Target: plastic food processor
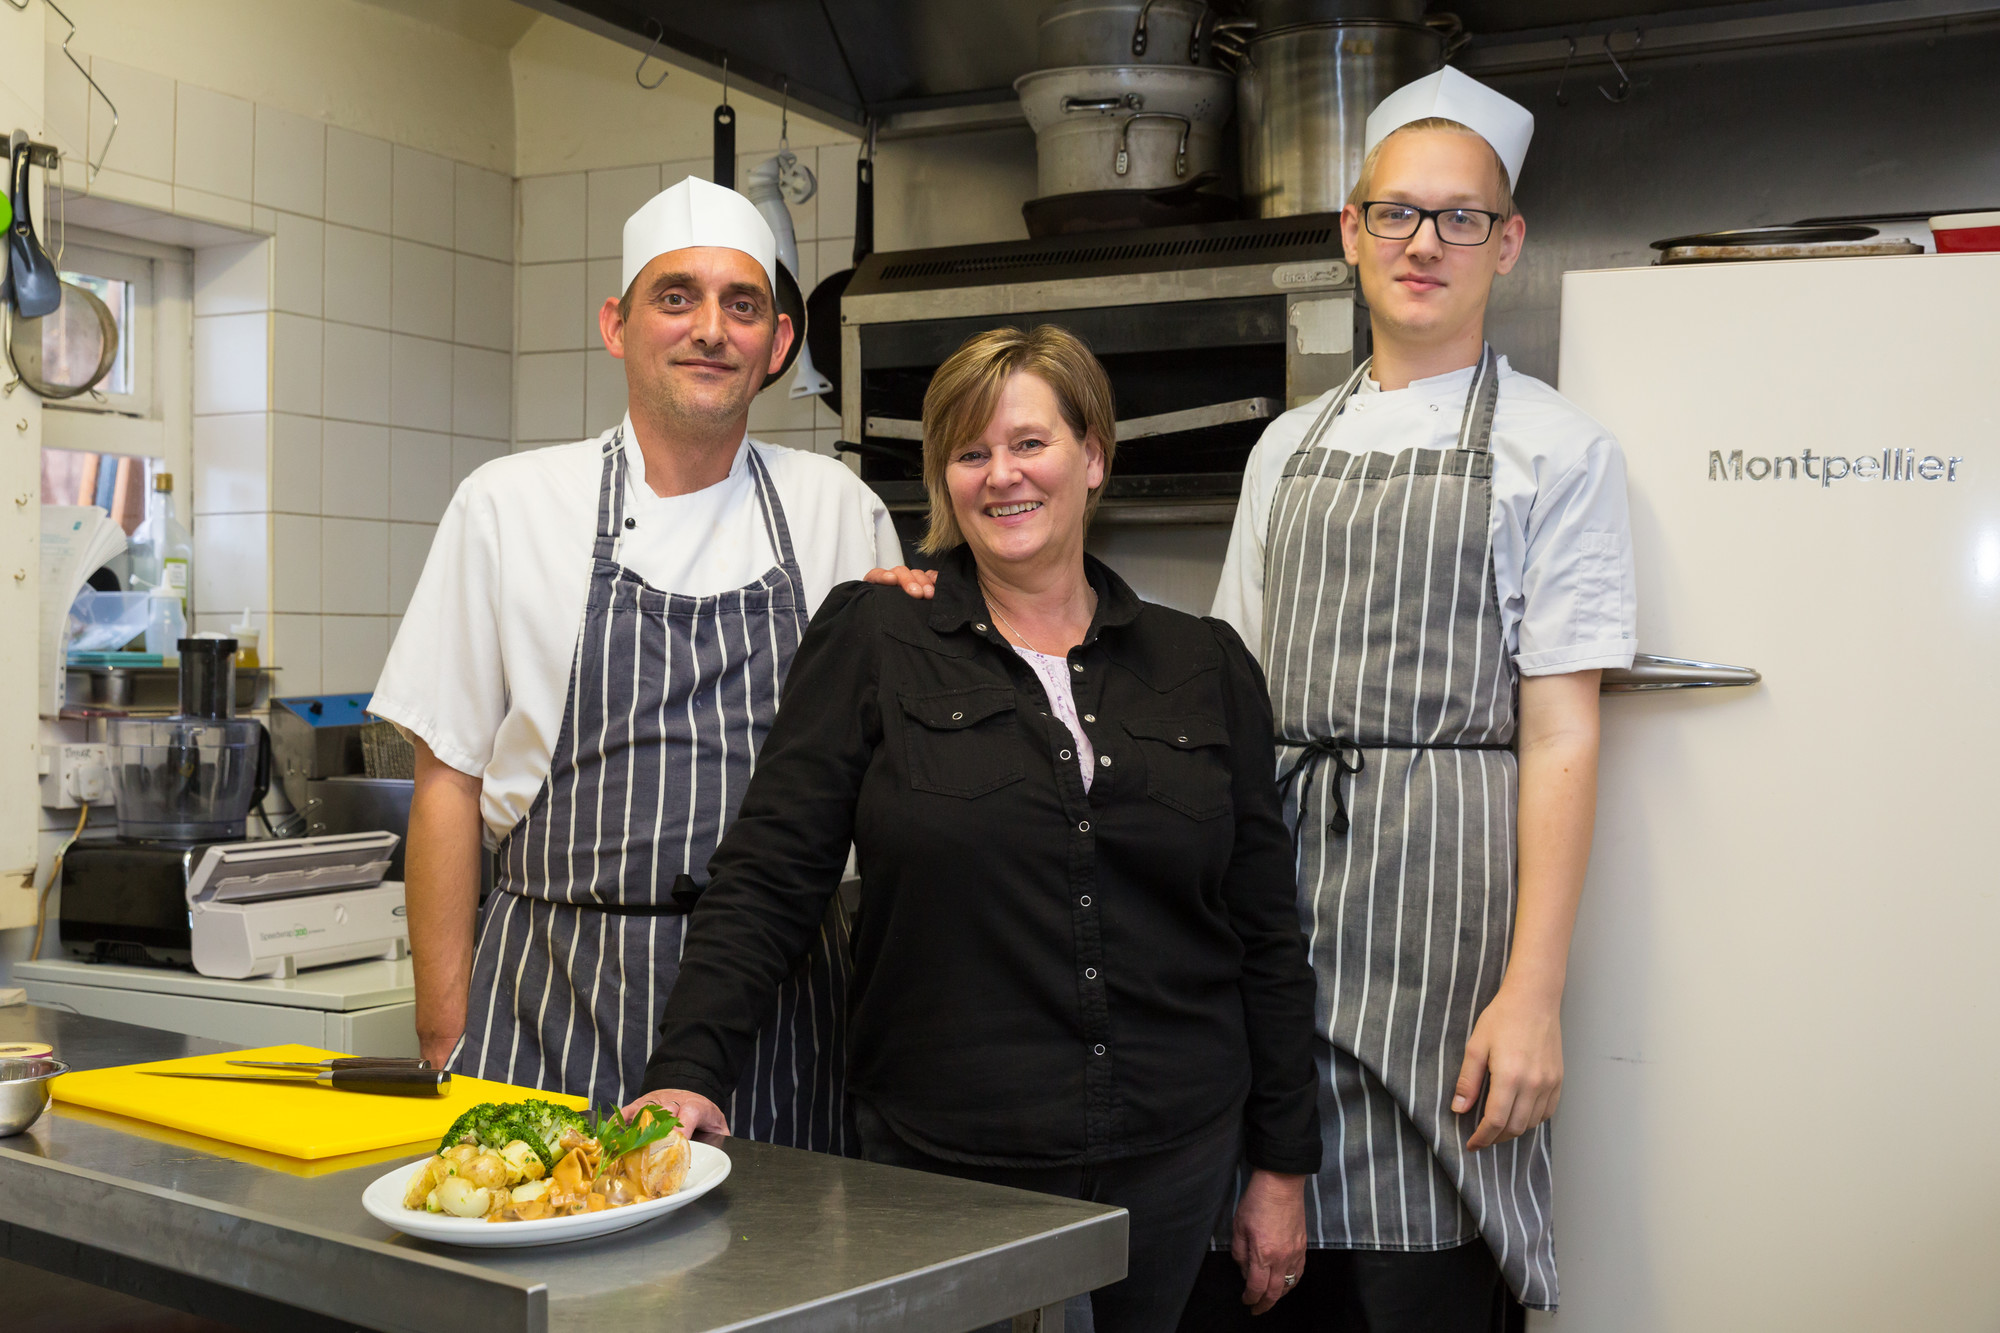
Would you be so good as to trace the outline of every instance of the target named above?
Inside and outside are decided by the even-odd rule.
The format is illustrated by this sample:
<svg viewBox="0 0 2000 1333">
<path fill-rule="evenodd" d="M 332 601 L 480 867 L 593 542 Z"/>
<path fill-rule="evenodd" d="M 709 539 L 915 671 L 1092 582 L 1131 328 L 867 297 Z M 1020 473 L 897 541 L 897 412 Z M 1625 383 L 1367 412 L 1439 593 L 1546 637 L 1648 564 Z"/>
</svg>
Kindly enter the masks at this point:
<svg viewBox="0 0 2000 1333">
<path fill-rule="evenodd" d="M 109 723 L 109 748 L 117 801 L 119 836 L 127 840 L 193 842 L 243 839 L 250 810 L 264 798 L 270 779 L 269 735 L 257 720 L 234 718 L 234 659 L 238 644 L 232 639 L 180 639 L 180 712 L 165 718 L 116 718 Z"/>
</svg>

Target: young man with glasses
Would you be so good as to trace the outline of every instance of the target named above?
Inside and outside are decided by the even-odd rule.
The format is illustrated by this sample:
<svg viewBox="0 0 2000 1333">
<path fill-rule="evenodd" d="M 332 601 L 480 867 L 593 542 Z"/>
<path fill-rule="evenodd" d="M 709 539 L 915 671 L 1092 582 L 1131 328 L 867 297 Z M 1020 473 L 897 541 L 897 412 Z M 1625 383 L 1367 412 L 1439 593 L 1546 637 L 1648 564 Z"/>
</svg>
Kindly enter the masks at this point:
<svg viewBox="0 0 2000 1333">
<path fill-rule="evenodd" d="M 1527 110 L 1449 68 L 1394 93 L 1368 119 L 1368 156 L 1342 218 L 1343 242 L 1371 316 L 1374 354 L 1343 387 L 1274 421 L 1252 453 L 1214 611 L 1259 652 L 1280 733 L 1280 765 L 1297 831 L 1300 911 L 1318 981 L 1318 1057 L 1326 1168 L 1307 1185 L 1303 1265 L 1279 1275 L 1292 1295 L 1252 1327 L 1482 1333 L 1556 1304 L 1548 1127 L 1562 1084 L 1560 1008 L 1569 943 L 1592 835 L 1601 669 L 1629 665 L 1634 647 L 1634 587 L 1622 458 L 1615 440 L 1545 384 L 1516 372 L 1484 342 L 1491 286 L 1518 263 L 1527 230 L 1512 195 L 1533 125 Z M 1182 1327 L 1234 1327 L 1256 1259 L 1238 1239 L 1234 1266 L 1212 1261 Z"/>
</svg>

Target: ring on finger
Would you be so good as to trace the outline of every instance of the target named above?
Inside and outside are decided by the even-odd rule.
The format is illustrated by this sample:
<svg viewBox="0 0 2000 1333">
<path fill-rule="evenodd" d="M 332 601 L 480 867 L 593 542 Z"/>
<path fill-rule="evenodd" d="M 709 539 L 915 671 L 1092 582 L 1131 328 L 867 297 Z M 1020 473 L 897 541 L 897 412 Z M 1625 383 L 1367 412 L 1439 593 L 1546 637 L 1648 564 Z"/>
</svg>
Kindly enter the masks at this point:
<svg viewBox="0 0 2000 1333">
<path fill-rule="evenodd" d="M 1296 1285 L 1299 1276 L 1295 1274 L 1286 1274 L 1281 1278 L 1285 1289 L 1289 1289 Z"/>
</svg>

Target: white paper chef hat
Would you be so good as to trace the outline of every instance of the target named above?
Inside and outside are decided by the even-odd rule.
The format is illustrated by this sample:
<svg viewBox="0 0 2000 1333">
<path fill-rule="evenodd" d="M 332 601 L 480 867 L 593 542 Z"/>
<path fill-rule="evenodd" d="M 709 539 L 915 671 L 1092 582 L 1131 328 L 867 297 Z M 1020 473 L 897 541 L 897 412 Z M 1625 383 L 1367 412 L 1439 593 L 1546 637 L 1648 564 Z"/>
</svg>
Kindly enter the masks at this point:
<svg viewBox="0 0 2000 1333">
<path fill-rule="evenodd" d="M 1439 117 L 1463 124 L 1486 140 L 1499 155 L 1508 173 L 1510 188 L 1518 184 L 1518 178 L 1533 131 L 1534 117 L 1525 107 L 1449 66 L 1401 87 L 1384 98 L 1368 116 L 1365 129 L 1365 151 L 1369 151 L 1400 127 L 1425 118 Z"/>
<path fill-rule="evenodd" d="M 764 268 L 773 294 L 777 294 L 777 243 L 771 229 L 754 204 L 739 192 L 690 176 L 653 197 L 628 218 L 623 229 L 621 290 L 629 290 L 633 280 L 652 259 L 675 250 L 699 246 L 729 248 L 748 254 Z"/>
</svg>

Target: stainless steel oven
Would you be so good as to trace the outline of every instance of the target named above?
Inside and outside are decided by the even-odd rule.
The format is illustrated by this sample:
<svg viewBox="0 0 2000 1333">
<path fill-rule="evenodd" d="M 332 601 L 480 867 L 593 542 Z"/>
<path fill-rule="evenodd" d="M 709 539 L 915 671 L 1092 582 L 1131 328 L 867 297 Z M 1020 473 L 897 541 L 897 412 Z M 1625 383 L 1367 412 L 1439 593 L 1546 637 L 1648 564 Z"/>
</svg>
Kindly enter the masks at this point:
<svg viewBox="0 0 2000 1333">
<path fill-rule="evenodd" d="M 897 514 L 919 514 L 926 506 L 920 469 L 921 403 L 933 371 L 969 336 L 998 326 L 1058 323 L 1083 337 L 1107 368 L 1114 391 L 1120 448 L 1098 523 L 1228 523 L 1233 513 L 1245 459 L 1268 418 L 1339 385 L 1355 364 L 1357 325 L 1354 280 L 1340 253 L 1337 213 L 871 255 L 861 264 L 841 303 L 841 450 L 859 455 L 862 475 Z"/>
</svg>

